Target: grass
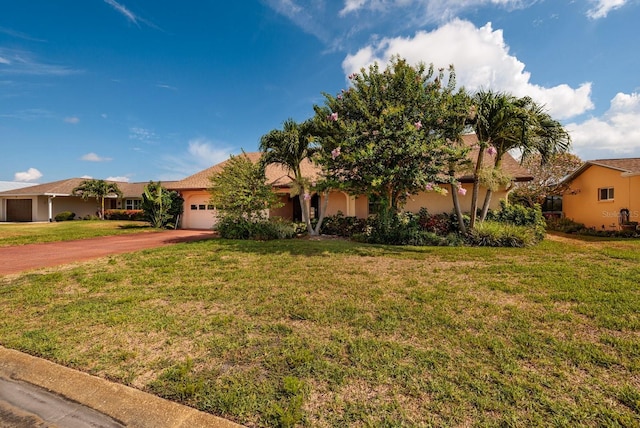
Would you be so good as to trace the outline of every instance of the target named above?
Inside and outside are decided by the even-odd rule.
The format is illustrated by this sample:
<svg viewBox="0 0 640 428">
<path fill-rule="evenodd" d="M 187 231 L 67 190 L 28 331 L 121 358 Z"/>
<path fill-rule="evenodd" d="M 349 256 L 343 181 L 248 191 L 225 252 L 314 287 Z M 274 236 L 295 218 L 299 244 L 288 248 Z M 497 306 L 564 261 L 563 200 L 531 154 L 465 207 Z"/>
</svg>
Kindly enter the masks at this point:
<svg viewBox="0 0 640 428">
<path fill-rule="evenodd" d="M 559 237 L 529 249 L 396 247 L 365 245 L 338 240 L 250 242 L 215 240 L 184 244 L 105 258 L 84 265 L 0 278 L 0 343 L 178 401 L 249 426 L 634 426 L 640 426 L 640 241 L 574 241 Z"/>
<path fill-rule="evenodd" d="M 0 223 L 0 247 L 58 241 L 64 241 L 113 235 L 144 232 L 153 230 L 146 222 L 120 221 L 83 220 L 79 221 L 56 222 L 50 223 L 25 223 L 21 224 L 11 223 Z"/>
</svg>

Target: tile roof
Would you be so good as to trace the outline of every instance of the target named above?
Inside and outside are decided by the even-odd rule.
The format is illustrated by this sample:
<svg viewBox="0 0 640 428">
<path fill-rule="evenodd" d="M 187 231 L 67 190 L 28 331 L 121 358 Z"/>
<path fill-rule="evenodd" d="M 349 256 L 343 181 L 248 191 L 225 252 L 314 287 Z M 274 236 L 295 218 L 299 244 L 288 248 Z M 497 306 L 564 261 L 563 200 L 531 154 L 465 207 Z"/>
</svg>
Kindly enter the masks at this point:
<svg viewBox="0 0 640 428">
<path fill-rule="evenodd" d="M 1 192 L 0 196 L 71 196 L 72 190 L 86 180 L 82 178 L 72 178 L 63 180 L 47 183 Z M 123 193 L 123 197 L 141 197 L 146 182 L 135 183 L 119 182 L 115 182 Z"/>
<path fill-rule="evenodd" d="M 211 167 L 165 187 L 175 190 L 186 190 L 207 189 L 210 185 L 210 178 L 213 174 L 222 170 L 228 161 L 224 161 Z M 517 181 L 529 181 L 533 179 L 529 171 L 525 168 L 508 153 L 503 157 L 502 164 L 503 170 Z M 278 165 L 269 165 L 266 170 L 267 182 L 277 187 L 288 187 L 292 181 L 286 168 Z M 320 169 L 308 160 L 305 160 L 302 165 L 302 172 L 304 176 L 312 180 L 320 176 Z M 478 140 L 475 134 L 463 135 L 463 142 L 470 146 L 475 146 Z M 259 152 L 244 153 L 250 161 L 256 162 L 260 159 L 261 153 Z M 493 156 L 486 154 L 483 160 L 483 166 L 492 166 L 495 160 Z M 472 180 L 471 172 L 460 173 L 458 179 L 467 182 Z M 479 149 L 475 148 L 469 154 L 469 160 L 473 162 L 477 159 Z"/>
<path fill-rule="evenodd" d="M 622 158 L 618 159 L 608 159 L 592 160 L 587 162 L 593 165 L 598 165 L 614 169 L 620 170 L 621 172 L 632 173 L 640 173 L 640 158 Z"/>
</svg>

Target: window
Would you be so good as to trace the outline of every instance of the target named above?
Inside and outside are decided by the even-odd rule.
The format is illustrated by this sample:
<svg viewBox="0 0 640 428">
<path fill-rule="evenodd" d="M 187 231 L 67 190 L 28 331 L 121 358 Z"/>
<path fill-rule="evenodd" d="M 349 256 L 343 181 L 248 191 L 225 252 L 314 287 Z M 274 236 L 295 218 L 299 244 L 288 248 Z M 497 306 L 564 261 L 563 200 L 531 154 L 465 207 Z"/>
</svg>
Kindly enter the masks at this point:
<svg viewBox="0 0 640 428">
<path fill-rule="evenodd" d="M 198 209 L 197 206 L 198 205 L 192 204 L 190 207 L 191 210 L 196 210 Z"/>
<path fill-rule="evenodd" d="M 207 210 L 214 210 L 214 206 L 210 204 L 208 205 L 207 206 Z"/>
<path fill-rule="evenodd" d="M 128 210 L 140 210 L 141 208 L 141 200 L 137 199 L 126 199 L 125 202 L 125 209 Z"/>
<path fill-rule="evenodd" d="M 614 198 L 614 188 L 610 187 L 611 188 L 599 188 L 598 191 L 598 200 L 602 201 L 609 200 L 613 200 Z"/>
<path fill-rule="evenodd" d="M 206 209 L 206 205 L 202 204 L 203 205 L 199 205 L 198 209 L 200 210 L 204 210 Z"/>
</svg>

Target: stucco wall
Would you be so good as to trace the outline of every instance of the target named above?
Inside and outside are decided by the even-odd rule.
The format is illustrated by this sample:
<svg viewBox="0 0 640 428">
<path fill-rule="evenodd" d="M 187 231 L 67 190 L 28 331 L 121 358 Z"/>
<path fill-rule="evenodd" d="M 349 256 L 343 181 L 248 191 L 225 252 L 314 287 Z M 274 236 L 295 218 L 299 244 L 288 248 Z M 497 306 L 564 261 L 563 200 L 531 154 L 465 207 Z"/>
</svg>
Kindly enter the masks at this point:
<svg viewBox="0 0 640 428">
<path fill-rule="evenodd" d="M 563 212 L 564 216 L 577 222 L 585 224 L 585 226 L 600 229 L 614 230 L 619 228 L 619 214 L 622 209 L 629 209 L 631 221 L 640 221 L 640 176 L 624 177 L 620 171 L 596 165 L 592 165 L 572 181 L 569 189 L 563 195 Z M 600 188 L 614 188 L 614 200 L 599 200 L 598 194 Z"/>
</svg>

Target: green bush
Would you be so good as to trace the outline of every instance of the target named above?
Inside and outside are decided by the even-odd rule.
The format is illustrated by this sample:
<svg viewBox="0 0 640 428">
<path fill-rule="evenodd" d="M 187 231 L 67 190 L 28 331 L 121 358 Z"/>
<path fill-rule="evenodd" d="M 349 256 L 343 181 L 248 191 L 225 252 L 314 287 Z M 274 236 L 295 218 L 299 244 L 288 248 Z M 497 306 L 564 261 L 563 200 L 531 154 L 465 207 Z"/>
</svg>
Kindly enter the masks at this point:
<svg viewBox="0 0 640 428">
<path fill-rule="evenodd" d="M 238 239 L 245 240 L 249 239 L 260 240 L 289 239 L 296 236 L 296 232 L 293 223 L 279 219 L 261 220 L 252 222 L 246 219 L 231 216 L 227 216 L 220 219 L 215 228 L 223 239 Z"/>
<path fill-rule="evenodd" d="M 510 204 L 505 200 L 500 201 L 501 208 L 497 211 L 493 211 L 489 213 L 486 220 L 502 223 L 531 228 L 535 234 L 537 240 L 543 240 L 547 225 L 539 205 L 536 205 L 532 208 L 517 204 Z"/>
<path fill-rule="evenodd" d="M 564 218 L 547 219 L 547 228 L 550 230 L 557 231 L 565 233 L 576 233 L 587 229 L 584 224 L 576 222 L 570 219 L 562 217 Z"/>
<path fill-rule="evenodd" d="M 330 235 L 335 235 L 345 237 L 350 237 L 356 234 L 362 234 L 366 229 L 368 220 L 355 217 L 356 216 L 344 216 L 342 212 L 338 212 L 336 215 L 324 217 L 321 229 L 321 234 Z"/>
<path fill-rule="evenodd" d="M 500 247 L 525 247 L 534 245 L 540 241 L 536 229 L 530 226 L 521 226 L 510 223 L 506 223 L 491 221 L 485 221 L 476 224 L 475 228 L 469 231 L 466 237 L 466 244 L 473 246 Z"/>
<path fill-rule="evenodd" d="M 75 213 L 69 211 L 66 211 L 56 214 L 54 218 L 56 222 L 69 221 L 74 220 L 75 216 Z"/>
<path fill-rule="evenodd" d="M 142 221 L 145 219 L 143 210 L 118 210 L 114 209 L 112 210 L 105 210 L 104 216 L 105 220 L 119 220 Z"/>
</svg>

